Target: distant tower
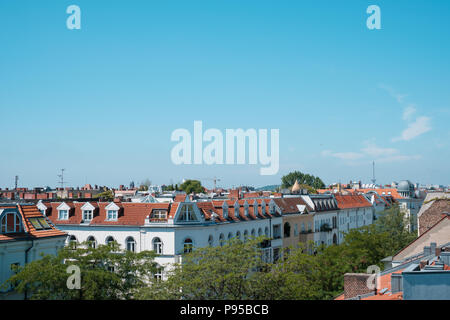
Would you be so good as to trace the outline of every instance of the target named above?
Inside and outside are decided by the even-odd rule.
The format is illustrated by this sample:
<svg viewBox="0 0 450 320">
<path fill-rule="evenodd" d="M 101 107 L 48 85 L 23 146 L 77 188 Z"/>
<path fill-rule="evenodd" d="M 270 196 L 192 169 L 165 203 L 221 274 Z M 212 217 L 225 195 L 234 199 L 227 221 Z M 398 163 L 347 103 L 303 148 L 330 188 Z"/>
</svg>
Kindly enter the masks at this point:
<svg viewBox="0 0 450 320">
<path fill-rule="evenodd" d="M 64 189 L 64 173 L 65 169 L 61 169 L 61 174 L 57 176 L 60 178 L 60 181 L 57 183 L 61 184 L 61 188 Z"/>
<path fill-rule="evenodd" d="M 373 176 L 372 180 L 371 180 L 374 185 L 376 183 L 375 172 L 375 163 L 373 160 Z"/>
<path fill-rule="evenodd" d="M 18 186 L 19 176 L 16 175 L 15 178 L 15 190 L 17 190 Z"/>
</svg>

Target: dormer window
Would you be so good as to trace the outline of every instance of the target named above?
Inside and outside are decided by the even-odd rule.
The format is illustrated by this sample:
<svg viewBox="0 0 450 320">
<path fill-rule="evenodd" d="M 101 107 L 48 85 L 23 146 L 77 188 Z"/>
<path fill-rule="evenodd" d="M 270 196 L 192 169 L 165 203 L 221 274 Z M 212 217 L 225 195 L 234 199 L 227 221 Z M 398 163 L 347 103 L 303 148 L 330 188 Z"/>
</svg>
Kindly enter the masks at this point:
<svg viewBox="0 0 450 320">
<path fill-rule="evenodd" d="M 106 220 L 109 221 L 117 221 L 118 219 L 119 208 L 120 209 L 116 204 L 112 202 L 112 203 L 105 207 L 106 213 Z"/>
<path fill-rule="evenodd" d="M 116 221 L 118 218 L 118 210 L 107 210 L 107 220 L 110 221 Z"/>
<path fill-rule="evenodd" d="M 8 212 L 2 215 L 1 214 L 0 223 L 0 233 L 4 234 L 7 233 L 18 233 L 22 231 L 22 225 L 21 220 L 19 216 L 16 212 Z"/>
<path fill-rule="evenodd" d="M 185 205 L 181 208 L 181 212 L 180 217 L 178 221 L 182 221 L 186 222 L 197 221 L 196 214 L 195 216 L 193 205 Z"/>
<path fill-rule="evenodd" d="M 228 219 L 228 207 L 223 207 L 223 217 L 224 219 Z"/>
<path fill-rule="evenodd" d="M 68 210 L 59 210 L 59 214 L 58 216 L 59 220 L 68 220 Z"/>
<path fill-rule="evenodd" d="M 83 220 L 86 221 L 91 221 L 93 217 L 93 211 L 91 210 L 84 210 L 83 213 Z"/>
<path fill-rule="evenodd" d="M 93 219 L 95 207 L 91 204 L 88 202 L 81 207 L 83 221 L 88 222 L 89 222 Z"/>
<path fill-rule="evenodd" d="M 58 215 L 58 219 L 61 220 L 68 220 L 69 218 L 69 212 L 70 208 L 67 204 L 63 202 L 57 207 Z"/>
</svg>

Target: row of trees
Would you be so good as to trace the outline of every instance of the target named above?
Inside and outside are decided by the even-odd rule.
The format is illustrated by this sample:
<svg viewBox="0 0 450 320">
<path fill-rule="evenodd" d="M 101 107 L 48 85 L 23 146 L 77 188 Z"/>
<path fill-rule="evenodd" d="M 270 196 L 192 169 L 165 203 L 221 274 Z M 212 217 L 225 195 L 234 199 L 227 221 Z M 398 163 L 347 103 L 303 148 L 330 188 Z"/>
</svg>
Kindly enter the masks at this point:
<svg viewBox="0 0 450 320">
<path fill-rule="evenodd" d="M 154 277 L 156 270 L 153 252 L 134 253 L 120 250 L 115 243 L 113 246 L 100 246 L 96 249 L 90 248 L 63 248 L 57 256 L 47 256 L 26 266 L 10 279 L 7 285 L 14 285 L 19 292 L 29 291 L 34 299 L 189 299 L 230 299 L 234 300 L 247 299 L 331 299 L 343 291 L 343 275 L 348 272 L 365 272 L 370 265 L 378 265 L 383 268 L 380 260 L 395 253 L 414 239 L 416 235 L 407 231 L 403 214 L 397 206 L 384 212 L 374 224 L 349 231 L 342 244 L 329 246 L 315 246 L 311 242 L 308 248 L 303 245 L 285 250 L 281 259 L 274 263 L 267 263 L 262 258 L 261 245 L 265 239 L 261 238 L 245 241 L 233 240 L 220 247 L 199 248 L 184 256 L 182 265 L 177 265 L 169 272 L 167 281 L 157 281 Z M 81 290 L 68 290 L 66 284 L 68 275 L 66 269 L 68 264 L 77 264 L 81 271 Z"/>
</svg>

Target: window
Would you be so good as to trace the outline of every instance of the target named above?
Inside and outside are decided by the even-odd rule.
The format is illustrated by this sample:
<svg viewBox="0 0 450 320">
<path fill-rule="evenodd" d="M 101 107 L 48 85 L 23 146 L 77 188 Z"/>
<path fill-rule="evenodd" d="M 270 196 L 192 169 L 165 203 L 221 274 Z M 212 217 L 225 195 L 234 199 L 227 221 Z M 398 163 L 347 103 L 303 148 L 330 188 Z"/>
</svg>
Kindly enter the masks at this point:
<svg viewBox="0 0 450 320">
<path fill-rule="evenodd" d="M 185 222 L 195 221 L 197 220 L 195 215 L 194 213 L 194 209 L 192 205 L 185 205 L 181 210 L 181 215 L 179 219 L 179 221 L 187 221 Z"/>
<path fill-rule="evenodd" d="M 115 243 L 115 239 L 111 236 L 108 236 L 106 239 L 105 243 L 107 244 L 105 245 L 111 245 L 114 241 Z"/>
<path fill-rule="evenodd" d="M 156 271 L 154 275 L 154 279 L 158 280 L 156 281 L 161 281 L 163 278 L 163 274 L 164 268 L 159 266 L 157 266 L 156 269 Z"/>
<path fill-rule="evenodd" d="M 221 233 L 219 239 L 220 246 L 223 246 L 225 242 L 225 238 L 223 233 Z"/>
<path fill-rule="evenodd" d="M 95 249 L 97 247 L 97 243 L 96 239 L 92 236 L 89 236 L 87 240 L 88 244 L 89 247 Z"/>
<path fill-rule="evenodd" d="M 14 212 L 10 212 L 12 213 L 7 213 L 2 216 L 1 219 L 0 225 L 1 225 L 0 229 L 0 233 L 17 233 L 22 231 L 22 227 L 21 220 L 18 214 Z"/>
<path fill-rule="evenodd" d="M 211 235 L 210 234 L 208 240 L 208 244 L 211 248 L 213 246 L 214 242 L 213 236 Z"/>
<path fill-rule="evenodd" d="M 298 234 L 298 224 L 295 224 L 294 227 L 294 236 L 297 236 Z"/>
<path fill-rule="evenodd" d="M 241 240 L 241 235 L 240 231 L 237 231 L 236 236 L 237 240 Z"/>
<path fill-rule="evenodd" d="M 265 236 L 267 236 L 268 238 L 269 234 L 269 228 L 267 227 L 265 227 Z M 275 229 L 275 226 L 274 227 Z"/>
<path fill-rule="evenodd" d="M 68 214 L 68 210 L 59 210 L 59 220 L 68 220 L 69 215 Z"/>
<path fill-rule="evenodd" d="M 255 229 L 252 229 L 251 233 L 251 237 L 254 237 L 252 238 L 256 237 L 256 233 Z"/>
<path fill-rule="evenodd" d="M 261 228 L 259 228 L 258 231 L 258 236 L 262 236 L 263 233 Z"/>
<path fill-rule="evenodd" d="M 86 221 L 91 221 L 93 218 L 93 211 L 91 210 L 84 210 L 83 213 L 83 220 Z"/>
<path fill-rule="evenodd" d="M 126 240 L 126 249 L 131 252 L 135 252 L 136 246 L 136 242 L 133 237 L 128 237 Z"/>
<path fill-rule="evenodd" d="M 284 236 L 285 238 L 289 238 L 291 234 L 291 227 L 289 223 L 287 221 L 284 225 Z M 275 235 L 275 232 L 274 233 Z"/>
<path fill-rule="evenodd" d="M 163 252 L 163 243 L 160 238 L 156 237 L 157 238 L 154 238 L 152 242 L 153 244 L 153 251 L 157 254 L 162 254 Z"/>
<path fill-rule="evenodd" d="M 69 238 L 69 245 L 72 249 L 76 249 L 77 247 L 77 238 L 73 235 L 72 234 Z"/>
<path fill-rule="evenodd" d="M 245 230 L 244 233 L 244 241 L 247 241 L 248 239 L 248 230 Z"/>
<path fill-rule="evenodd" d="M 302 223 L 301 227 L 301 231 L 303 234 L 306 230 L 305 229 L 305 225 L 306 224 Z"/>
<path fill-rule="evenodd" d="M 231 240 L 233 237 L 232 233 L 230 231 L 228 234 L 228 240 Z"/>
<path fill-rule="evenodd" d="M 108 210 L 107 213 L 107 220 L 110 221 L 116 221 L 118 218 L 118 211 L 116 210 Z"/>
<path fill-rule="evenodd" d="M 186 238 L 188 239 L 185 239 L 183 249 L 185 254 L 186 253 L 191 253 L 193 249 L 193 242 L 190 238 Z"/>
<path fill-rule="evenodd" d="M 151 217 L 156 220 L 166 220 L 167 218 L 167 211 L 163 210 L 154 210 Z"/>
</svg>

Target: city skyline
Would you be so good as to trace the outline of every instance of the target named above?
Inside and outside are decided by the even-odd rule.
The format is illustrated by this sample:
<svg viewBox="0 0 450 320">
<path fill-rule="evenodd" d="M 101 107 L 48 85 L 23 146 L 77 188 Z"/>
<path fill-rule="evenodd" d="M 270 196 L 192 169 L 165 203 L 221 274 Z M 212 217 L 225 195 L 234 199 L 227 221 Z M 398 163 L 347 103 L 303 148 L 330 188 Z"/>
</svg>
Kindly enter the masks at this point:
<svg viewBox="0 0 450 320">
<path fill-rule="evenodd" d="M 140 182 L 148 178 L 155 184 L 171 184 L 186 179 L 220 178 L 222 186 L 228 187 L 246 184 L 258 187 L 280 183 L 282 176 L 296 170 L 319 176 L 326 184 L 359 180 L 369 184 L 372 177 L 372 161 L 376 162 L 376 183 L 385 184 L 406 179 L 414 183 L 450 185 L 450 170 L 447 164 L 450 153 L 449 107 L 450 45 L 442 40 L 450 36 L 450 22 L 446 17 L 450 2 L 432 6 L 429 1 L 388 1 L 340 3 L 321 1 L 311 4 L 294 1 L 246 3 L 231 0 L 223 3 L 203 1 L 160 3 L 137 1 L 131 7 L 124 1 L 111 2 L 69 1 L 40 3 L 20 0 L 0 3 L 0 37 L 5 48 L 0 53 L 0 127 L 3 133 L 0 183 L 1 187 L 12 187 L 17 174 L 20 178 L 19 187 L 56 186 L 60 169 L 66 168 L 68 186 L 82 186 L 86 183 L 111 186 Z M 171 133 L 178 128 L 192 129 L 195 120 L 202 120 L 206 129 L 280 129 L 280 170 L 275 176 L 260 176 L 259 165 L 174 165 L 171 161 Z M 366 7 L 376 3 L 381 9 L 381 30 L 368 30 Z M 81 30 L 68 30 L 66 8 L 74 3 L 81 8 Z M 213 185 L 205 181 L 206 188 Z"/>
</svg>

